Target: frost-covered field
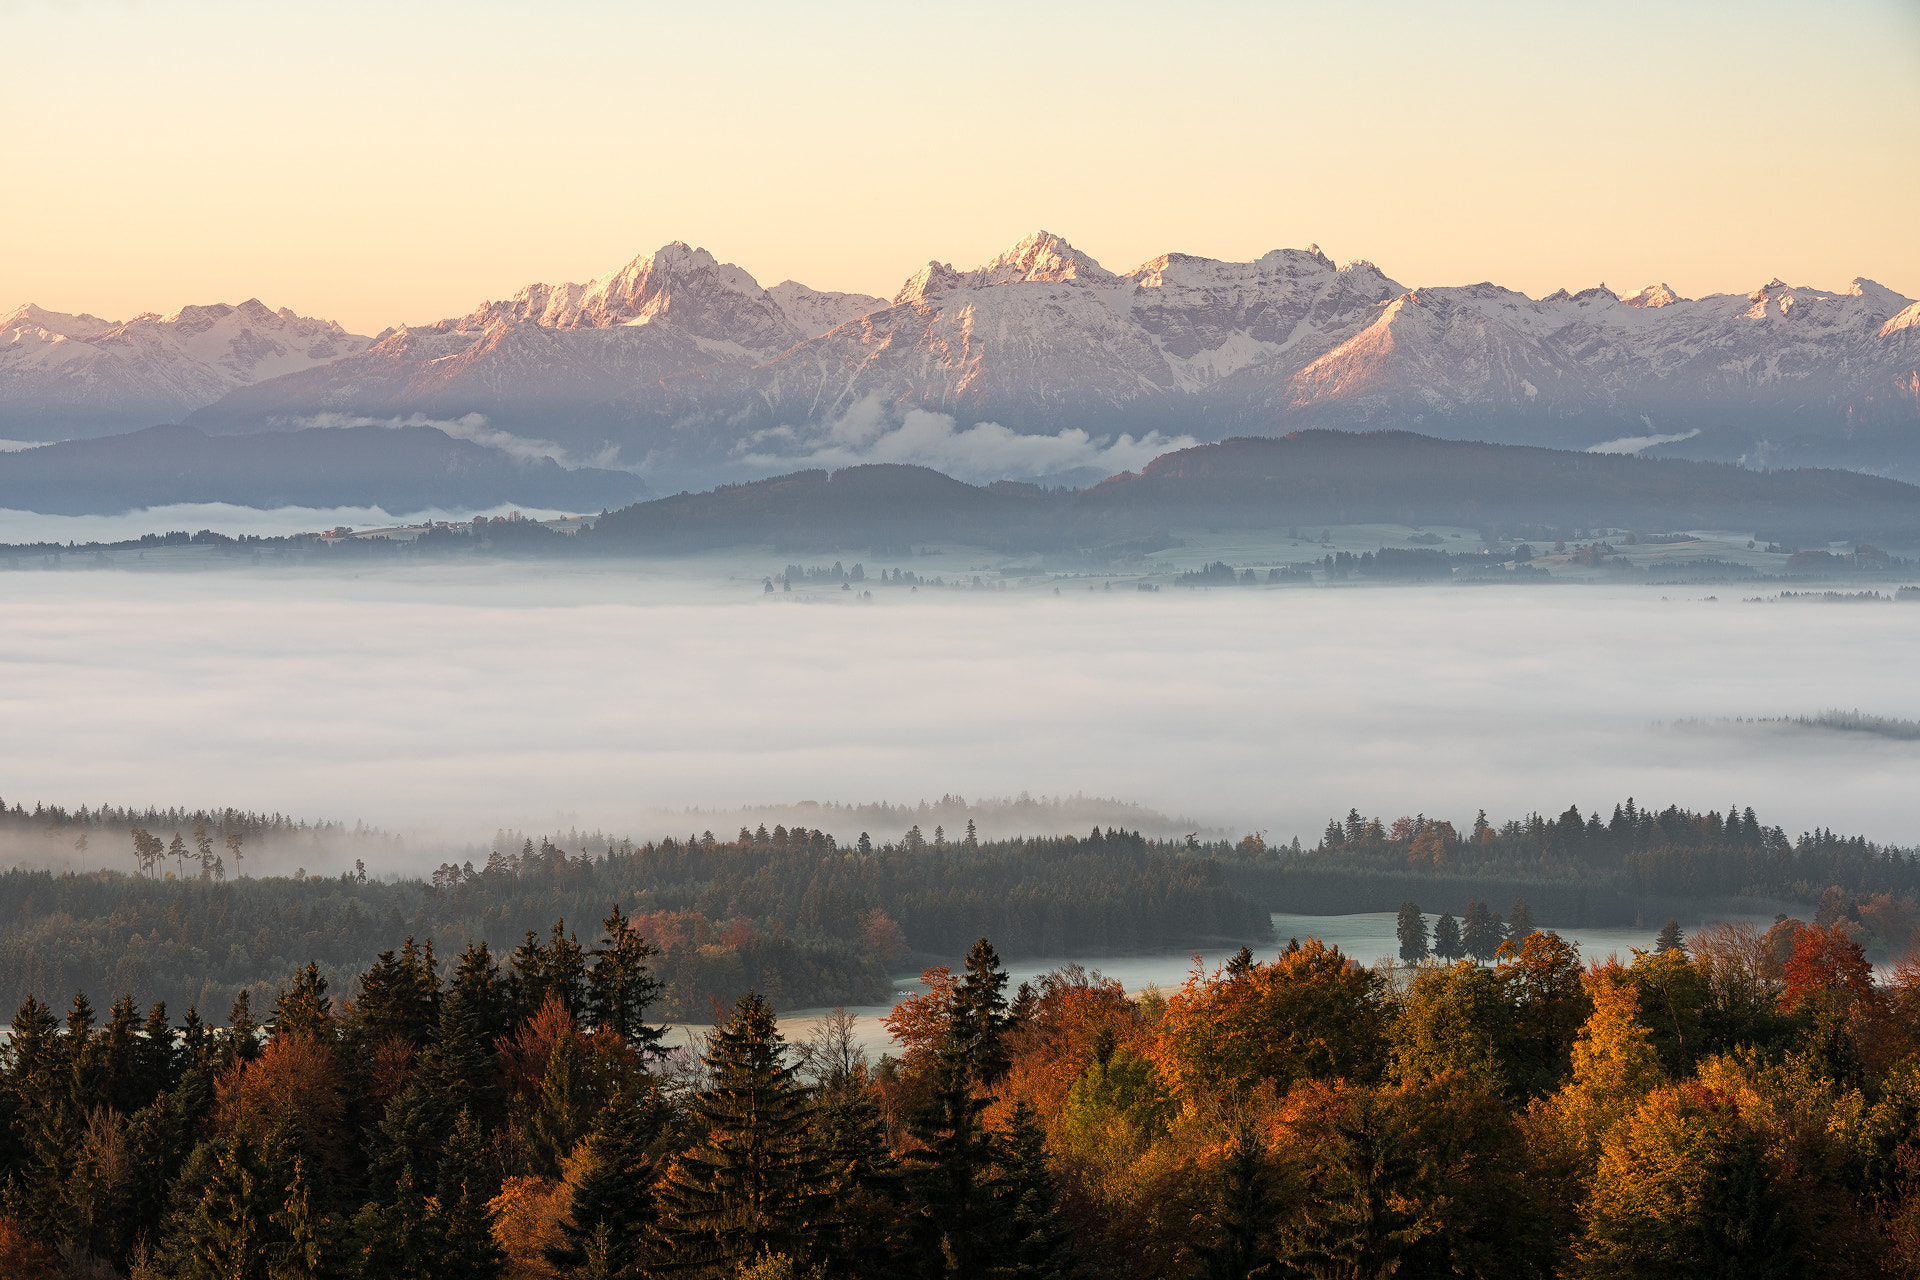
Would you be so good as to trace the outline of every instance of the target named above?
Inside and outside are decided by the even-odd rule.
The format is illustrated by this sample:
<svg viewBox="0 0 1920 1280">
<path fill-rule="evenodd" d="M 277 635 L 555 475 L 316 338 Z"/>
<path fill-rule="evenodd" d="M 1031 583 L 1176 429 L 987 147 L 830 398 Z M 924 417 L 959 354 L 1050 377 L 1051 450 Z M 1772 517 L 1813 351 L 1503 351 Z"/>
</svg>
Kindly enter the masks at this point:
<svg viewBox="0 0 1920 1280">
<path fill-rule="evenodd" d="M 767 596 L 744 560 L 729 583 L 714 562 L 661 571 L 466 566 L 329 574 L 237 569 L 221 573 L 44 572 L 0 574 L 0 796 L 10 802 L 238 805 L 467 839 L 574 824 L 642 837 L 686 830 L 656 816 L 659 807 L 1031 794 L 1111 795 L 1222 826 L 1311 841 L 1332 814 L 1421 812 L 1455 821 L 1614 804 L 1751 805 L 1792 832 L 1818 824 L 1903 843 L 1920 842 L 1920 743 L 1775 725 L 1677 731 L 1660 721 L 1805 714 L 1836 707 L 1920 717 L 1920 606 L 1749 606 L 1726 588 L 1524 587 L 1067 592 L 807 589 Z"/>
</svg>

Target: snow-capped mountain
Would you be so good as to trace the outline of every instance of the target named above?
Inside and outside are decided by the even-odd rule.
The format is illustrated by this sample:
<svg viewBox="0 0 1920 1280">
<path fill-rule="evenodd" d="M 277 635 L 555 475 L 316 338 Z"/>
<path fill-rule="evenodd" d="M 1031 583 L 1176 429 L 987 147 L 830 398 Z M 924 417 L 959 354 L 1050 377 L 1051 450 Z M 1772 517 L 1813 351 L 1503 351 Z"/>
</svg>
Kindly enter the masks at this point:
<svg viewBox="0 0 1920 1280">
<path fill-rule="evenodd" d="M 246 431 L 324 420 L 487 417 L 491 427 L 563 443 L 574 456 L 608 458 L 693 480 L 866 457 L 939 461 L 925 449 L 972 450 L 952 466 L 984 476 L 998 448 L 1011 474 L 1111 465 L 1131 456 L 1108 446 L 1274 433 L 1305 425 L 1398 426 L 1444 436 L 1577 447 L 1652 448 L 1749 461 L 1805 461 L 1920 471 L 1920 307 L 1865 279 L 1837 292 L 1770 283 L 1748 294 L 1685 299 L 1659 284 L 1622 297 L 1603 286 L 1536 299 L 1492 284 L 1408 288 L 1365 261 L 1336 264 L 1312 246 L 1236 263 L 1171 253 L 1119 274 L 1059 237 L 1041 231 L 975 270 L 932 261 L 908 278 L 892 300 L 822 292 L 790 280 L 764 290 L 746 271 L 676 242 L 587 284 L 538 285 L 435 325 L 388 330 L 362 350 L 232 389 L 188 419 L 213 431 Z M 59 322 L 83 334 L 94 320 L 72 316 Z"/>
<path fill-rule="evenodd" d="M 255 298 L 238 305 L 187 306 L 170 314 L 147 313 L 123 322 L 54 312 L 29 304 L 0 319 L 0 433 L 31 440 L 96 434 L 119 427 L 174 420 L 239 387 L 323 364 L 364 350 L 369 339 L 349 334 L 334 322 L 301 317 L 286 308 L 275 312 Z"/>
</svg>

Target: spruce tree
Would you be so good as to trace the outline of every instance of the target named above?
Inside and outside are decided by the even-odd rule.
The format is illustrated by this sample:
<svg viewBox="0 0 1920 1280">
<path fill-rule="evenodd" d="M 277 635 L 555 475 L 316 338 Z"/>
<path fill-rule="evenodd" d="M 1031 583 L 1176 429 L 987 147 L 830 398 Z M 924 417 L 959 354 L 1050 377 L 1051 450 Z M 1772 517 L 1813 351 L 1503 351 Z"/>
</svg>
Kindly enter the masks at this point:
<svg viewBox="0 0 1920 1280">
<path fill-rule="evenodd" d="M 597 1266 L 608 1278 L 638 1275 L 646 1241 L 659 1216 L 654 1191 L 659 1157 L 650 1150 L 665 1131 L 670 1116 L 651 1081 L 638 1095 L 625 1091 L 615 1095 L 599 1113 L 587 1141 L 588 1168 L 572 1193 L 568 1215 L 561 1225 L 565 1243 L 546 1248 L 547 1262 L 565 1271 L 586 1272 Z"/>
<path fill-rule="evenodd" d="M 1659 932 L 1654 944 L 1655 954 L 1663 955 L 1670 951 L 1678 951 L 1686 955 L 1686 937 L 1675 919 L 1669 919 Z"/>
<path fill-rule="evenodd" d="M 569 1154 L 590 1124 L 578 1038 L 569 1027 L 557 1038 L 549 1055 L 538 1104 L 526 1121 L 524 1132 L 528 1163 L 534 1173 L 547 1177 L 559 1176 L 561 1160 Z"/>
<path fill-rule="evenodd" d="M 498 1186 L 487 1174 L 483 1133 L 470 1110 L 462 1109 L 440 1158 L 436 1185 L 437 1219 L 441 1237 L 436 1280 L 497 1280 L 505 1273 L 507 1258 L 492 1236 L 493 1216 L 488 1204 Z"/>
<path fill-rule="evenodd" d="M 818 1096 L 814 1113 L 815 1137 L 821 1152 L 826 1209 L 816 1247 L 817 1262 L 826 1274 L 859 1277 L 889 1277 L 898 1273 L 900 1246 L 898 1227 L 906 1203 L 906 1184 L 899 1163 L 888 1148 L 885 1117 L 863 1086 L 863 1077 L 829 1081 Z"/>
<path fill-rule="evenodd" d="M 1507 930 L 1509 938 L 1517 944 L 1539 930 L 1533 920 L 1530 909 L 1524 899 L 1517 899 L 1508 922 Z"/>
<path fill-rule="evenodd" d="M 911 1231 L 922 1270 L 930 1275 L 972 1276 L 987 1268 L 1004 1243 L 1006 1223 L 996 1205 L 999 1189 L 994 1178 L 994 1143 L 984 1124 L 984 1112 L 993 1099 L 976 1090 L 971 1042 L 949 1029 L 934 1060 L 929 1097 L 910 1119 L 909 1130 L 920 1146 L 909 1153 L 909 1185 L 914 1197 Z"/>
<path fill-rule="evenodd" d="M 665 1028 L 646 1025 L 645 1010 L 658 998 L 662 985 L 652 972 L 649 961 L 660 952 L 630 926 L 617 903 L 602 924 L 608 940 L 590 953 L 595 961 L 588 977 L 588 1012 L 595 1029 L 609 1031 L 641 1051 L 656 1050 Z"/>
<path fill-rule="evenodd" d="M 1238 1123 L 1225 1168 L 1223 1194 L 1215 1209 L 1216 1238 L 1213 1243 L 1197 1243 L 1193 1250 L 1201 1265 L 1196 1280 L 1261 1280 L 1273 1272 L 1273 1252 L 1270 1238 L 1274 1216 L 1271 1174 L 1257 1129 L 1249 1122 Z"/>
<path fill-rule="evenodd" d="M 996 1190 L 1005 1225 L 1006 1244 L 995 1272 L 1012 1280 L 1063 1280 L 1077 1272 L 1077 1262 L 1071 1244 L 1072 1230 L 1062 1221 L 1059 1190 L 1052 1172 L 1039 1115 L 1024 1099 L 1016 1103 L 1000 1145 L 1000 1176 Z"/>
<path fill-rule="evenodd" d="M 1403 903 L 1399 910 L 1396 932 L 1399 943 L 1399 954 L 1403 962 L 1414 964 L 1428 956 L 1429 950 L 1427 930 L 1424 918 L 1417 904 L 1410 900 Z"/>
<path fill-rule="evenodd" d="M 476 1028 L 489 1050 L 510 1030 L 511 1011 L 507 989 L 487 942 L 469 943 L 456 965 L 447 993 L 449 999 L 456 991 L 465 998 L 475 1018 Z"/>
<path fill-rule="evenodd" d="M 1461 958 L 1466 954 L 1458 924 L 1451 913 L 1444 913 L 1435 924 L 1432 948 L 1433 953 L 1441 959 L 1450 963 Z"/>
<path fill-rule="evenodd" d="M 811 1099 L 787 1058 L 787 1047 L 765 998 L 751 991 L 740 997 L 728 1019 L 709 1036 L 703 1059 L 709 1074 L 709 1084 L 692 1098 L 689 1109 L 708 1134 L 701 1144 L 679 1156 L 660 1188 L 665 1233 L 676 1263 L 702 1275 L 727 1276 L 766 1252 L 804 1261 L 811 1251 L 821 1204 L 822 1165 L 811 1125 Z"/>
<path fill-rule="evenodd" d="M 532 1017 L 544 1002 L 549 986 L 547 971 L 548 954 L 533 930 L 527 930 L 523 941 L 509 956 L 508 973 L 504 981 L 510 1013 L 510 1023 L 519 1024 Z"/>
<path fill-rule="evenodd" d="M 1007 1023 L 1004 991 L 1009 979 L 988 939 L 980 938 L 967 955 L 965 975 L 954 992 L 949 1033 L 965 1056 L 968 1069 L 981 1085 L 990 1087 L 1006 1074 L 1009 1064 L 1002 1042 Z"/>
<path fill-rule="evenodd" d="M 1419 1219 L 1405 1208 L 1409 1186 L 1420 1168 L 1369 1104 L 1363 1114 L 1335 1127 L 1340 1139 L 1324 1156 L 1322 1175 L 1306 1217 L 1296 1226 L 1285 1262 L 1316 1277 L 1375 1277 L 1395 1274 L 1403 1254 L 1428 1237 Z"/>
</svg>

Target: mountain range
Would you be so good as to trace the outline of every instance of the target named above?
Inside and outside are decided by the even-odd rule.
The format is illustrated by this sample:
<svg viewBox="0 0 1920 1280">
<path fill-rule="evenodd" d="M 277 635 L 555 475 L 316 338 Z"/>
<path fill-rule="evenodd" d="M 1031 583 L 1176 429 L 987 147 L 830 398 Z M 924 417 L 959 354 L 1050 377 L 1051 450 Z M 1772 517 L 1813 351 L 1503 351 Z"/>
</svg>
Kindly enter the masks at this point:
<svg viewBox="0 0 1920 1280">
<path fill-rule="evenodd" d="M 1338 265 L 1311 246 L 1236 263 L 1172 253 L 1117 274 L 1059 237 L 1041 231 L 972 271 L 930 261 L 890 299 L 815 290 L 792 280 L 764 289 L 745 271 L 677 241 L 588 284 L 534 285 L 462 316 L 363 338 L 254 303 L 109 323 L 21 308 L 0 337 L 0 433 L 33 440 L 119 429 L 143 416 L 175 416 L 213 434 L 241 434 L 320 423 L 485 420 L 488 429 L 551 443 L 560 456 L 638 469 L 659 487 L 870 461 L 922 462 L 974 479 L 1014 476 L 1094 481 L 1186 444 L 1312 427 L 1403 428 L 1441 437 L 1696 457 L 1771 466 L 1827 465 L 1920 475 L 1920 304 L 1864 278 L 1833 291 L 1769 282 L 1748 293 L 1685 299 L 1659 284 L 1623 296 L 1601 286 L 1537 299 L 1491 284 L 1410 288 L 1364 260 Z"/>
<path fill-rule="evenodd" d="M 0 432 L 30 441 L 93 435 L 176 420 L 237 388 L 360 353 L 370 340 L 347 333 L 338 323 L 298 316 L 286 308 L 276 311 L 253 299 L 238 305 L 186 306 L 170 314 L 146 313 L 125 321 L 107 321 L 91 315 L 52 312 L 28 303 L 0 319 Z"/>
</svg>

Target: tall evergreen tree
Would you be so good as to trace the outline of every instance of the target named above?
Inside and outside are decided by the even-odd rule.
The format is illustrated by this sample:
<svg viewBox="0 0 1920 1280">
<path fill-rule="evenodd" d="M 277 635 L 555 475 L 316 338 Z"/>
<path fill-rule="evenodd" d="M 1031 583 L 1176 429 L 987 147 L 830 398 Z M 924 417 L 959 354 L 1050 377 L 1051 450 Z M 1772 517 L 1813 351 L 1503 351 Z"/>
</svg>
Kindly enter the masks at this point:
<svg viewBox="0 0 1920 1280">
<path fill-rule="evenodd" d="M 653 1150 L 671 1117 L 651 1081 L 638 1095 L 627 1090 L 615 1095 L 598 1114 L 587 1140 L 588 1169 L 572 1192 L 568 1214 L 561 1224 L 565 1243 L 546 1249 L 547 1261 L 566 1272 L 583 1273 L 596 1266 L 608 1280 L 640 1274 L 646 1242 L 659 1217 L 654 1190 L 660 1158 Z"/>
<path fill-rule="evenodd" d="M 666 1029 L 645 1024 L 645 1010 L 658 998 L 662 985 L 652 972 L 649 961 L 660 952 L 633 928 L 616 903 L 602 924 L 607 940 L 590 953 L 595 961 L 588 977 L 588 1012 L 595 1029 L 609 1031 L 642 1051 L 655 1050 Z"/>
<path fill-rule="evenodd" d="M 709 1082 L 690 1102 L 692 1116 L 707 1129 L 705 1140 L 675 1161 L 661 1187 L 664 1228 L 676 1265 L 700 1275 L 727 1276 L 764 1253 L 782 1254 L 803 1262 L 812 1250 L 824 1172 L 811 1124 L 811 1098 L 797 1077 L 767 1001 L 754 991 L 741 996 L 727 1020 L 710 1035 L 704 1056 Z"/>
<path fill-rule="evenodd" d="M 462 994 L 473 1013 L 477 1030 L 490 1050 L 511 1028 L 511 1012 L 509 992 L 488 944 L 482 941 L 478 943 L 470 942 L 458 961 L 448 987 L 448 998 L 456 991 Z"/>
<path fill-rule="evenodd" d="M 816 1248 L 819 1265 L 826 1274 L 877 1278 L 897 1275 L 901 1249 L 897 1228 L 906 1204 L 906 1185 L 899 1163 L 888 1147 L 885 1118 L 864 1087 L 864 1074 L 859 1078 L 828 1079 L 816 1099 L 814 1123 L 824 1171 L 825 1211 Z"/>
<path fill-rule="evenodd" d="M 1517 944 L 1522 943 L 1529 936 L 1538 931 L 1531 914 L 1530 908 L 1524 899 L 1517 899 L 1508 922 L 1507 929 L 1508 937 Z"/>
<path fill-rule="evenodd" d="M 1007 1224 L 997 1205 L 1000 1189 L 994 1176 L 995 1143 L 984 1123 L 984 1112 L 993 1099 L 977 1089 L 972 1042 L 951 1027 L 934 1060 L 928 1098 L 911 1118 L 908 1129 L 919 1145 L 909 1153 L 909 1185 L 914 1197 L 912 1232 L 923 1275 L 969 1276 L 984 1272 L 1004 1244 Z"/>
<path fill-rule="evenodd" d="M 1000 1145 L 998 1195 L 1007 1243 L 993 1272 L 1012 1280 L 1064 1280 L 1079 1270 L 1071 1243 L 1072 1233 L 1060 1213 L 1060 1193 L 1051 1169 L 1040 1116 L 1024 1099 L 1016 1103 Z"/>
<path fill-rule="evenodd" d="M 1441 959 L 1450 963 L 1463 957 L 1466 953 L 1458 924 L 1451 913 L 1444 913 L 1435 924 L 1432 948 L 1434 954 Z"/>
<path fill-rule="evenodd" d="M 530 1169 L 541 1176 L 559 1176 L 561 1162 L 587 1130 L 591 1121 L 578 1036 L 568 1027 L 555 1041 L 549 1055 L 538 1103 L 528 1117 L 524 1128 L 527 1158 Z"/>
<path fill-rule="evenodd" d="M 1370 1105 L 1362 1115 L 1335 1127 L 1340 1139 L 1334 1149 L 1323 1154 L 1323 1166 L 1308 1214 L 1295 1230 L 1286 1263 L 1319 1279 L 1342 1280 L 1394 1275 L 1402 1255 L 1427 1236 L 1416 1216 L 1407 1210 L 1405 1192 L 1419 1171 L 1418 1163 L 1389 1132 Z"/>
<path fill-rule="evenodd" d="M 1675 919 L 1669 919 L 1657 935 L 1654 945 L 1654 952 L 1663 955 L 1670 951 L 1678 951 L 1686 955 L 1686 937 Z"/>
<path fill-rule="evenodd" d="M 1007 1025 L 1005 989 L 1009 979 L 988 939 L 980 938 L 967 955 L 965 973 L 954 993 L 949 1033 L 957 1049 L 966 1056 L 966 1067 L 981 1085 L 990 1087 L 1004 1076 L 1009 1066 L 1002 1039 Z"/>
<path fill-rule="evenodd" d="M 1216 1207 L 1215 1241 L 1195 1243 L 1194 1252 L 1201 1265 L 1195 1280 L 1262 1280 L 1273 1273 L 1273 1254 L 1271 1238 L 1274 1217 L 1272 1177 L 1257 1129 L 1245 1120 L 1236 1126 L 1225 1169 L 1222 1196 Z"/>
<path fill-rule="evenodd" d="M 1400 906 L 1396 928 L 1400 958 L 1408 964 L 1415 964 L 1429 955 L 1428 935 L 1424 917 L 1416 903 L 1409 899 Z"/>
<path fill-rule="evenodd" d="M 532 930 L 527 930 L 522 943 L 509 955 L 507 975 L 504 982 L 510 1013 L 510 1023 L 518 1024 L 533 1016 L 544 1002 L 549 989 L 547 950 Z"/>
<path fill-rule="evenodd" d="M 498 1183 L 487 1175 L 483 1133 L 470 1110 L 462 1108 L 439 1161 L 436 1188 L 437 1213 L 434 1217 L 442 1237 L 435 1280 L 496 1280 L 505 1274 L 507 1259 L 493 1236 L 493 1215 L 489 1205 Z"/>
</svg>

